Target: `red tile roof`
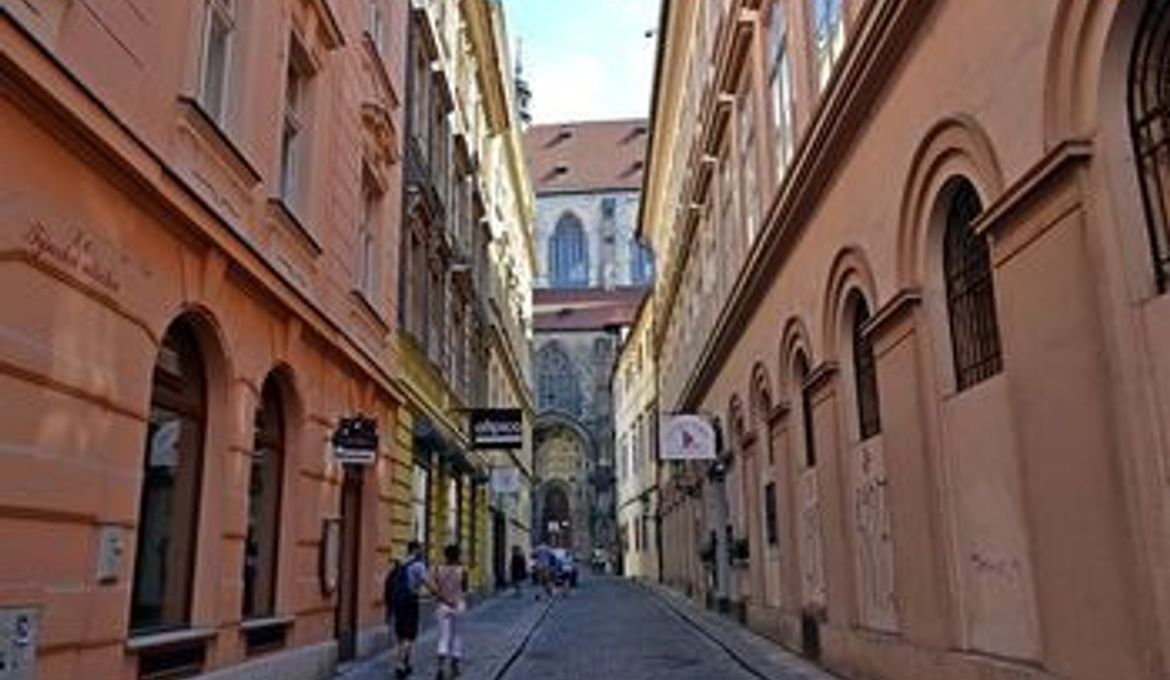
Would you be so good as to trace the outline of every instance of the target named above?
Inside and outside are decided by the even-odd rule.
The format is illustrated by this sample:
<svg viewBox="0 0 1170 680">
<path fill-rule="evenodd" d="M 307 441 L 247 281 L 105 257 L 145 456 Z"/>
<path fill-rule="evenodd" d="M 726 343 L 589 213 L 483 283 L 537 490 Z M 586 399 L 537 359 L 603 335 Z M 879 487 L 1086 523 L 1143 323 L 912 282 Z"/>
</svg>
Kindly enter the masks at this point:
<svg viewBox="0 0 1170 680">
<path fill-rule="evenodd" d="M 611 304 L 580 308 L 566 307 L 560 310 L 543 312 L 539 312 L 534 315 L 534 328 L 535 332 L 574 330 L 599 330 L 614 326 L 632 326 L 637 314 L 638 305 L 622 301 Z"/>
<path fill-rule="evenodd" d="M 532 126 L 525 133 L 524 143 L 535 191 L 538 195 L 544 193 L 605 190 L 612 189 L 637 190 L 641 188 L 647 132 L 647 121 L 643 119 L 608 121 L 573 122 Z"/>
</svg>

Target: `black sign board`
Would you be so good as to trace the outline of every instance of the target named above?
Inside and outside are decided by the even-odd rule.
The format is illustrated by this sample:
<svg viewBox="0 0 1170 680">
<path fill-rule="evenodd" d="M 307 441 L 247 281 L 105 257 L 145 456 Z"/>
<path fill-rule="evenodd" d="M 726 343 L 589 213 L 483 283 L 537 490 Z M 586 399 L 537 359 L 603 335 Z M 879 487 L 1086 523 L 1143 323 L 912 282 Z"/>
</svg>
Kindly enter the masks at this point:
<svg viewBox="0 0 1170 680">
<path fill-rule="evenodd" d="M 521 409 L 472 409 L 470 413 L 470 436 L 473 449 L 516 449 L 523 447 L 523 418 Z"/>
<path fill-rule="evenodd" d="M 377 454 L 379 441 L 376 420 L 360 415 L 350 418 L 342 418 L 331 439 L 334 449 L 336 459 L 340 462 L 350 464 L 368 465 L 375 462 Z"/>
</svg>

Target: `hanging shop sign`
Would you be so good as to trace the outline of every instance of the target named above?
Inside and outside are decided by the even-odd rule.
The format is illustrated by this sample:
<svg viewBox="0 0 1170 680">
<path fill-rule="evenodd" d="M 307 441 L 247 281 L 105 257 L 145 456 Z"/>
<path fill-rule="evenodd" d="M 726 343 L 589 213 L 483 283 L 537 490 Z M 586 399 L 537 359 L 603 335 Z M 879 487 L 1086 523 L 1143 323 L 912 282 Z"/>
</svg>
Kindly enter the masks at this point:
<svg viewBox="0 0 1170 680">
<path fill-rule="evenodd" d="M 490 483 L 492 491 L 499 494 L 515 494 L 520 492 L 521 488 L 521 475 L 520 470 L 514 467 L 509 467 L 505 468 L 492 468 L 490 475 Z"/>
<path fill-rule="evenodd" d="M 470 413 L 470 436 L 473 449 L 516 449 L 523 447 L 523 424 L 522 411 L 518 409 L 472 409 Z"/>
<path fill-rule="evenodd" d="M 350 418 L 342 418 L 331 439 L 336 460 L 344 464 L 361 465 L 372 465 L 376 460 L 379 443 L 376 420 L 360 415 Z"/>
<path fill-rule="evenodd" d="M 706 416 L 686 414 L 680 415 L 663 415 L 660 431 L 660 459 L 665 460 L 715 460 L 718 454 L 718 438 L 714 424 Z"/>
</svg>

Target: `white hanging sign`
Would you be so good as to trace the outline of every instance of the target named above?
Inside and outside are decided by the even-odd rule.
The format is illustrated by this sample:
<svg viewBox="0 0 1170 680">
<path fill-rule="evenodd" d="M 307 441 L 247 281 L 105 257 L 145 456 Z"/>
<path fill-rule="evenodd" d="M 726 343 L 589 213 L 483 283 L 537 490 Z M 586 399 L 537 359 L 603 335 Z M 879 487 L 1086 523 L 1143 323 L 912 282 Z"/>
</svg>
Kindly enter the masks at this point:
<svg viewBox="0 0 1170 680">
<path fill-rule="evenodd" d="M 660 459 L 665 460 L 713 460 L 717 458 L 717 437 L 715 429 L 709 418 L 704 416 L 687 414 L 688 415 L 664 415 L 661 422 L 660 435 Z"/>
</svg>

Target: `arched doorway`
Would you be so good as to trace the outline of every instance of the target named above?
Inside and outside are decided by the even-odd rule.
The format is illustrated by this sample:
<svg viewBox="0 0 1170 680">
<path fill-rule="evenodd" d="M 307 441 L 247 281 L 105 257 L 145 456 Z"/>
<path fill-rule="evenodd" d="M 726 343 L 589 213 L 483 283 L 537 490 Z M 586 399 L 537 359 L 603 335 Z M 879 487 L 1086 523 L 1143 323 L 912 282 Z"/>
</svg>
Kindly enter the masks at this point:
<svg viewBox="0 0 1170 680">
<path fill-rule="evenodd" d="M 559 485 L 554 485 L 546 489 L 543 506 L 542 529 L 544 542 L 555 547 L 571 548 L 573 544 L 573 526 L 569 498 L 565 488 Z"/>
</svg>

